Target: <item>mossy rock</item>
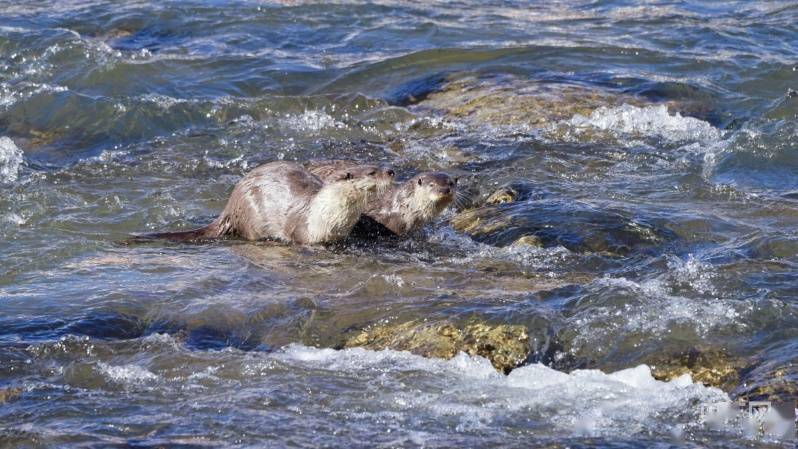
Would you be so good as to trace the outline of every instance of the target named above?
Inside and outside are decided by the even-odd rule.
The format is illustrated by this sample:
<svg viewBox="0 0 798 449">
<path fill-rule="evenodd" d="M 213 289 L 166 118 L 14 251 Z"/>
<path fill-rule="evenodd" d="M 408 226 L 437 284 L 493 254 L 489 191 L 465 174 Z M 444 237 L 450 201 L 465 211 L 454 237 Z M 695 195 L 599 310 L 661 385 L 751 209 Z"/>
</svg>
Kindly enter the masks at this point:
<svg viewBox="0 0 798 449">
<path fill-rule="evenodd" d="M 347 339 L 343 347 L 362 347 L 375 350 L 390 349 L 409 352 L 426 357 L 450 359 L 462 351 L 473 356 L 480 356 L 489 360 L 496 369 L 506 373 L 523 363 L 529 354 L 529 339 L 526 327 L 519 325 L 491 325 L 480 323 L 474 323 L 459 327 L 447 321 L 429 323 L 425 322 L 410 321 L 399 324 L 376 325 L 363 330 Z"/>
<path fill-rule="evenodd" d="M 450 220 L 450 224 L 455 231 L 467 234 L 473 237 L 475 236 L 488 235 L 506 228 L 512 224 L 512 217 L 508 215 L 502 215 L 499 210 L 493 207 L 482 207 L 461 212 L 453 216 Z"/>
<path fill-rule="evenodd" d="M 750 379 L 738 388 L 737 395 L 752 400 L 785 401 L 798 401 L 798 384 L 795 380 L 798 376 L 798 367 L 788 362 L 786 365 L 766 366 L 761 365 L 755 370 L 757 374 L 749 373 Z"/>
<path fill-rule="evenodd" d="M 519 192 L 515 189 L 511 187 L 507 186 L 498 189 L 492 193 L 486 198 L 485 203 L 493 205 L 500 204 L 504 204 L 513 202 L 519 197 Z"/>
<path fill-rule="evenodd" d="M 0 404 L 13 401 L 19 398 L 24 390 L 20 387 L 8 387 L 6 388 L 0 388 Z"/>
<path fill-rule="evenodd" d="M 689 374 L 694 382 L 699 382 L 706 386 L 718 387 L 728 392 L 734 390 L 740 382 L 740 371 L 746 364 L 740 359 L 732 357 L 723 351 L 712 349 L 703 350 L 694 348 L 689 350 L 661 355 L 652 358 L 647 361 L 652 367 L 652 375 L 659 380 L 669 381 L 685 374 Z"/>
</svg>

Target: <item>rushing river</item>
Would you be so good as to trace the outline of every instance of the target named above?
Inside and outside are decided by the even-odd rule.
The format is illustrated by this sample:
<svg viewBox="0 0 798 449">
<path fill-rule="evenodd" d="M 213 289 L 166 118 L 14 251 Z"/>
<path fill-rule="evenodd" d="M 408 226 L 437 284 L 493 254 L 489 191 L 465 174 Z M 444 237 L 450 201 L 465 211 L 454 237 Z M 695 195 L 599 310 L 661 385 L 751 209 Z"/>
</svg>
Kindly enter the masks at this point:
<svg viewBox="0 0 798 449">
<path fill-rule="evenodd" d="M 739 399 L 795 399 L 798 389 L 798 93 L 798 7 L 793 1 L 715 1 L 379 2 L 113 2 L 89 1 L 0 1 L 0 447 L 625 447 L 778 447 L 783 443 L 754 433 L 734 419 L 707 425 L 707 406 Z M 237 179 L 262 161 L 343 158 L 389 163 L 402 179 L 424 170 L 442 170 L 460 178 L 461 201 L 411 239 L 355 239 L 331 246 L 297 247 L 245 242 L 124 244 L 132 234 L 199 227 L 217 216 Z M 425 358 L 425 343 L 405 348 L 396 341 L 424 336 L 447 337 L 476 327 L 507 330 L 524 355 L 502 374 L 486 358 L 464 354 Z M 505 203 L 484 200 L 502 187 L 508 194 Z M 369 340 L 369 332 L 386 332 L 382 343 Z"/>
</svg>

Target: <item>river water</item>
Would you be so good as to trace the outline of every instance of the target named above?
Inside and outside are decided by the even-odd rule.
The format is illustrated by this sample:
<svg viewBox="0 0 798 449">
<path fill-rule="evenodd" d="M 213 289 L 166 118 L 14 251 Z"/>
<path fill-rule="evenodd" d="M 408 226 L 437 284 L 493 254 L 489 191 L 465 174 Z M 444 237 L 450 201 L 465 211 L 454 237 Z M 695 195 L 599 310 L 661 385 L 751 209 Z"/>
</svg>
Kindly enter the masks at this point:
<svg viewBox="0 0 798 449">
<path fill-rule="evenodd" d="M 701 416 L 707 405 L 744 398 L 795 398 L 798 375 L 798 94 L 798 8 L 793 1 L 710 1 L 390 2 L 112 2 L 90 1 L 0 2 L 0 392 L 1 447 L 652 447 L 773 447 L 782 444 L 731 422 L 708 427 Z M 350 241 L 331 246 L 301 248 L 229 241 L 204 244 L 121 244 L 130 234 L 200 226 L 215 218 L 239 177 L 261 162 L 339 157 L 390 163 L 402 179 L 432 168 L 460 177 L 460 190 L 474 201 L 506 185 L 519 193 L 512 203 L 476 207 L 478 222 L 465 222 L 454 208 L 411 240 Z M 530 355 L 508 375 L 497 372 L 486 359 L 462 354 L 446 361 L 395 350 L 341 349 L 353 332 L 411 322 L 524 326 Z M 683 377 L 655 381 L 651 368 L 690 353 L 718 372 L 731 366 L 732 380 L 714 387 Z M 525 235 L 534 245 L 512 244 Z"/>
</svg>

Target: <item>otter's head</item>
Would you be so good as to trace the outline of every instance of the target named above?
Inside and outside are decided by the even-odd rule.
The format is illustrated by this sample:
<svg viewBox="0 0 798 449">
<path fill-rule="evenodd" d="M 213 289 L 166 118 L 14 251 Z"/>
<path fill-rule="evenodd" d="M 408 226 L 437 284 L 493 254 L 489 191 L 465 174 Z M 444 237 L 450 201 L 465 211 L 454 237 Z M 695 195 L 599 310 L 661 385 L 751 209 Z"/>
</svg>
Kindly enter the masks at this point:
<svg viewBox="0 0 798 449">
<path fill-rule="evenodd" d="M 407 184 L 413 187 L 413 197 L 415 205 L 418 209 L 423 210 L 429 218 L 433 218 L 442 212 L 455 199 L 457 180 L 444 173 L 438 172 L 428 172 L 419 174 L 409 180 Z"/>
<path fill-rule="evenodd" d="M 369 197 L 372 195 L 379 195 L 386 191 L 392 184 L 394 179 L 395 173 L 391 168 L 374 165 L 356 165 L 334 170 L 324 181 L 328 183 L 341 183 L 359 192 L 363 193 L 364 197 Z"/>
</svg>

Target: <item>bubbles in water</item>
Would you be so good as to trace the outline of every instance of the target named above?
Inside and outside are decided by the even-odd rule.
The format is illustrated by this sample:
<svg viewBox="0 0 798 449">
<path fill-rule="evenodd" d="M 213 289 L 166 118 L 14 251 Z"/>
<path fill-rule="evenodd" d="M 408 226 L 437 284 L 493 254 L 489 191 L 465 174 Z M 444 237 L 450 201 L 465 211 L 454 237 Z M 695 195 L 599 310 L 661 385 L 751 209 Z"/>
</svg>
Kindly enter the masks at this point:
<svg viewBox="0 0 798 449">
<path fill-rule="evenodd" d="M 16 213 L 11 212 L 0 216 L 0 221 L 13 224 L 18 226 L 23 224 L 27 221 L 23 217 Z"/>
<path fill-rule="evenodd" d="M 705 263 L 696 258 L 694 255 L 690 254 L 686 261 L 674 256 L 668 258 L 668 266 L 676 282 L 682 282 L 688 284 L 699 293 L 716 294 L 717 290 L 714 286 L 712 282 L 716 274 L 714 268 L 711 264 Z"/>
<path fill-rule="evenodd" d="M 307 110 L 298 115 L 287 114 L 282 121 L 284 125 L 297 131 L 310 132 L 318 132 L 327 128 L 334 128 L 341 129 L 347 127 L 344 123 L 337 120 L 335 118 L 323 111 Z"/>
</svg>

